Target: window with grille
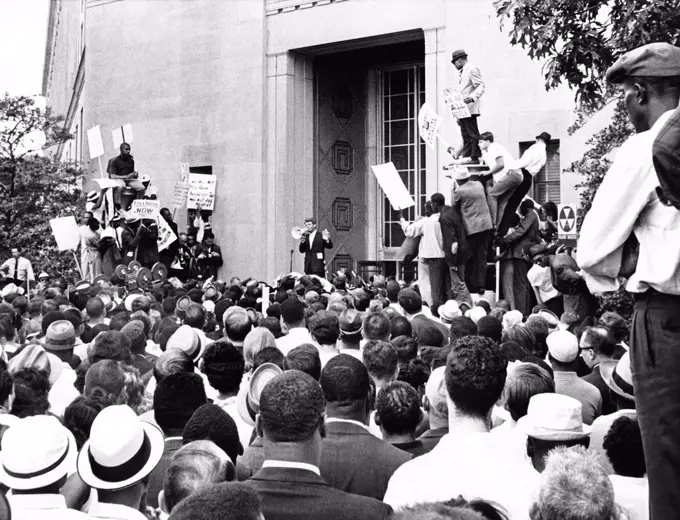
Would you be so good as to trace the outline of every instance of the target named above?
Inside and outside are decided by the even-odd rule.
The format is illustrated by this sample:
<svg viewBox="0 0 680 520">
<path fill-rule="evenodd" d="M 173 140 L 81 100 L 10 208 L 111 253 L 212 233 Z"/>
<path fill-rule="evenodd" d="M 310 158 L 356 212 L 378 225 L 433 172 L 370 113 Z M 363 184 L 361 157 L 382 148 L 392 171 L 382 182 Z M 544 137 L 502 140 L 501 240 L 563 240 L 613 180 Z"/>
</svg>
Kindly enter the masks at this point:
<svg viewBox="0 0 680 520">
<path fill-rule="evenodd" d="M 408 190 L 416 202 L 416 206 L 404 211 L 404 218 L 412 222 L 417 215 L 423 215 L 426 197 L 425 143 L 419 138 L 417 117 L 419 108 L 425 101 L 425 70 L 423 65 L 413 65 L 406 67 L 383 69 L 382 74 L 382 146 L 384 162 L 393 162 Z M 405 238 L 399 222 L 400 216 L 398 211 L 393 210 L 389 201 L 383 192 L 382 197 L 382 245 L 386 248 L 395 248 L 400 246 Z"/>
<path fill-rule="evenodd" d="M 560 177 L 561 173 L 560 162 L 560 140 L 551 140 L 546 147 L 546 153 L 547 157 L 546 164 L 533 179 L 533 191 L 532 198 L 537 202 L 541 204 L 550 201 L 559 204 L 561 200 L 561 184 Z M 531 146 L 536 142 L 523 142 L 519 144 L 520 156 Z"/>
</svg>

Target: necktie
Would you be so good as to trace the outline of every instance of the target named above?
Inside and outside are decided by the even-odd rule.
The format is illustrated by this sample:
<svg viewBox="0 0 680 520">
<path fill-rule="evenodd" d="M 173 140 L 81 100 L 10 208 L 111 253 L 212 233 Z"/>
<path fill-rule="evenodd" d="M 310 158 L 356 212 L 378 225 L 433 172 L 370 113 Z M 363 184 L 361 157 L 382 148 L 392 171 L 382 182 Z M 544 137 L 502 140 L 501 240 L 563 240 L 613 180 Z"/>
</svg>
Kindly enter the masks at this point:
<svg viewBox="0 0 680 520">
<path fill-rule="evenodd" d="M 18 258 L 15 258 L 15 265 L 13 278 L 16 280 L 18 280 L 19 272 L 18 268 L 19 260 Z"/>
</svg>

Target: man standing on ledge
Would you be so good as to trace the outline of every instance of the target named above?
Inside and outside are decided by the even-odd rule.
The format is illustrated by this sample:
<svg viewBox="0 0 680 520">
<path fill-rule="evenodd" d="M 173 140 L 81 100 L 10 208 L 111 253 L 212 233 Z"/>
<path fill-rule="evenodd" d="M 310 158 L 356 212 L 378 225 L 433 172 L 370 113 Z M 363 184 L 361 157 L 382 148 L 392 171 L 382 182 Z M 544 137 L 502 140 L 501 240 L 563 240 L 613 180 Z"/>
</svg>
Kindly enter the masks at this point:
<svg viewBox="0 0 680 520">
<path fill-rule="evenodd" d="M 299 252 L 305 254 L 304 269 L 305 274 L 319 276 L 325 278 L 325 249 L 329 249 L 333 248 L 333 244 L 330 238 L 329 232 L 325 229 L 320 235 L 316 228 L 316 221 L 313 217 L 305 219 L 306 232 L 302 235 L 299 247 Z"/>
<path fill-rule="evenodd" d="M 625 106 L 636 132 L 623 143 L 595 196 L 581 228 L 577 260 L 591 293 L 613 291 L 619 287 L 619 275 L 628 278 L 626 289 L 634 295 L 636 301 L 631 332 L 630 355 L 636 407 L 642 437 L 649 487 L 650 520 L 680 519 L 680 398 L 680 239 L 680 210 L 659 200 L 665 196 L 655 169 L 660 143 L 677 153 L 677 143 L 663 142 L 673 125 L 672 116 L 680 101 L 680 48 L 664 43 L 652 43 L 626 53 L 606 72 L 608 83 L 621 84 Z"/>
<path fill-rule="evenodd" d="M 479 69 L 468 62 L 468 55 L 462 48 L 452 53 L 452 63 L 460 74 L 457 88 L 459 88 L 471 115 L 467 118 L 458 119 L 463 141 L 463 148 L 457 151 L 450 147 L 448 151 L 455 159 L 462 158 L 470 158 L 470 163 L 477 164 L 481 155 L 478 143 L 480 137 L 477 119 L 480 114 L 480 99 L 485 91 L 485 86 Z"/>
</svg>

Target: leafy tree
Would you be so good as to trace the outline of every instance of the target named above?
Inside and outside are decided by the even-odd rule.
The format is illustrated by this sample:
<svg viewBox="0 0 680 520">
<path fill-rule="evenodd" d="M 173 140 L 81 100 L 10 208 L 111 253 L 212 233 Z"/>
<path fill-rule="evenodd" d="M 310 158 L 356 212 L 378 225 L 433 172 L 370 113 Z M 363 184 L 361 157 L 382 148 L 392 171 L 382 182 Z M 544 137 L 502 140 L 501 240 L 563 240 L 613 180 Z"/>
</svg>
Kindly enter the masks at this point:
<svg viewBox="0 0 680 520">
<path fill-rule="evenodd" d="M 615 105 L 613 118 L 609 125 L 591 138 L 583 158 L 570 165 L 566 170 L 581 175 L 584 181 L 578 185 L 580 201 L 578 229 L 590 208 L 594 196 L 611 162 L 610 156 L 635 131 L 629 121 L 619 90 L 606 85 L 604 81 L 605 72 L 622 53 L 651 42 L 666 42 L 676 45 L 680 44 L 680 0 L 494 0 L 494 7 L 502 25 L 509 20 L 510 43 L 524 48 L 530 57 L 545 62 L 543 69 L 546 89 L 550 90 L 565 82 L 574 91 L 577 108 L 577 120 L 570 133 L 577 129 L 608 102 Z M 617 292 L 600 295 L 603 310 L 613 310 L 627 317 L 632 314 L 632 301 L 622 288 Z"/>
<path fill-rule="evenodd" d="M 34 99 L 25 96 L 11 97 L 7 93 L 0 101 L 0 258 L 7 258 L 11 247 L 18 246 L 25 250 L 25 255 L 32 260 L 35 271 L 44 269 L 55 273 L 67 273 L 75 268 L 72 254 L 58 251 L 49 224 L 49 219 L 75 213 L 82 196 L 80 185 L 82 172 L 75 164 L 62 163 L 57 158 L 38 154 L 40 151 L 67 141 L 73 137 L 61 125 L 63 118 L 54 116 L 49 109 L 44 110 L 36 106 Z"/>
</svg>

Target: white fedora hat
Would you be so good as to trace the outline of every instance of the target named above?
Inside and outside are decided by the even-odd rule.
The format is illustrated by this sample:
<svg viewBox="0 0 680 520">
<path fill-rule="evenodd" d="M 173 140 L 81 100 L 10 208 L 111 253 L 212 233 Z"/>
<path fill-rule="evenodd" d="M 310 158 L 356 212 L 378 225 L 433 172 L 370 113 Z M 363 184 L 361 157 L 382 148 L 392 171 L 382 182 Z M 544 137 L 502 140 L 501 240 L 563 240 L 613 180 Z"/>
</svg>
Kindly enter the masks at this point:
<svg viewBox="0 0 680 520">
<path fill-rule="evenodd" d="M 74 437 L 55 417 L 41 415 L 20 419 L 9 428 L 3 436 L 1 443 L 2 450 L 0 454 L 0 481 L 11 489 L 20 490 L 30 490 L 52 485 L 76 470 L 77 447 Z"/>
<path fill-rule="evenodd" d="M 609 361 L 603 362 L 600 366 L 601 375 L 606 384 L 618 395 L 631 401 L 635 401 L 632 374 L 630 363 L 630 357 L 628 351 L 617 361 Z"/>
<path fill-rule="evenodd" d="M 93 488 L 103 490 L 116 490 L 132 486 L 150 474 L 161 459 L 164 449 L 164 434 L 155 426 L 141 421 L 130 407 L 124 405 L 108 406 L 98 414 L 92 425 L 90 439 L 84 444 L 78 457 L 77 466 L 79 474 L 84 483 Z"/>
<path fill-rule="evenodd" d="M 531 438 L 554 441 L 566 441 L 579 439 L 589 436 L 593 427 L 583 424 L 581 402 L 571 397 L 565 395 L 552 393 L 545 393 L 532 396 L 529 402 L 527 414 L 517 422 L 517 428 Z"/>
</svg>

